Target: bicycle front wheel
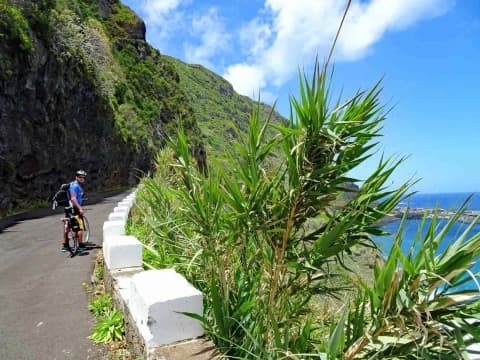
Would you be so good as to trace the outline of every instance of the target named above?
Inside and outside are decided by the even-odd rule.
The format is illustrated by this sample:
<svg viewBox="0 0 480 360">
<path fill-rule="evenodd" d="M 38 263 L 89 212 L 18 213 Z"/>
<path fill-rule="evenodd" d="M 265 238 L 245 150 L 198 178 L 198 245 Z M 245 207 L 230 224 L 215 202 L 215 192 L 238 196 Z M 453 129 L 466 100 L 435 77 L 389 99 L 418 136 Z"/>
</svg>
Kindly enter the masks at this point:
<svg viewBox="0 0 480 360">
<path fill-rule="evenodd" d="M 88 220 L 86 216 L 83 216 L 83 223 L 84 227 L 83 234 L 83 241 L 84 243 L 88 243 L 90 238 L 90 229 Z"/>
</svg>

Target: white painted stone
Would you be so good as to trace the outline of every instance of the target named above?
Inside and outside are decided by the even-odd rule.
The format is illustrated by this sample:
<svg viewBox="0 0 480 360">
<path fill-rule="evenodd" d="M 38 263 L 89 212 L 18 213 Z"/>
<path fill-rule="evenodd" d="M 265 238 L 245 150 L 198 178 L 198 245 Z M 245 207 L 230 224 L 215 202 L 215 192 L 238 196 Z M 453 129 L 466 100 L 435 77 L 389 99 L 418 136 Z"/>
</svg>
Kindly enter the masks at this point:
<svg viewBox="0 0 480 360">
<path fill-rule="evenodd" d="M 114 285 L 124 303 L 128 306 L 129 302 L 129 298 L 132 292 L 131 290 L 132 282 L 132 276 L 137 273 L 143 272 L 144 271 L 142 267 L 131 267 L 133 268 L 128 268 L 110 271 L 111 275 L 114 280 Z"/>
<path fill-rule="evenodd" d="M 196 289 L 184 278 L 172 269 L 163 270 L 151 270 L 136 274 L 132 277 L 131 292 L 129 299 L 129 308 L 147 348 L 151 348 L 197 337 L 204 335 L 203 327 L 200 322 L 178 312 L 188 312 L 203 315 L 203 294 Z"/>
<path fill-rule="evenodd" d="M 467 347 L 468 358 L 472 360 L 476 360 L 480 359 L 480 344 L 476 343 L 477 344 L 472 344 L 468 346 Z"/>
<path fill-rule="evenodd" d="M 120 220 L 126 221 L 128 218 L 128 213 L 123 211 L 124 212 L 113 212 L 109 214 L 108 219 L 109 221 Z"/>
<path fill-rule="evenodd" d="M 113 211 L 114 213 L 119 212 L 126 212 L 128 214 L 130 210 L 130 207 L 123 205 L 118 205 L 120 206 L 116 206 Z"/>
<path fill-rule="evenodd" d="M 126 199 L 121 201 L 116 205 L 121 206 L 128 206 L 130 209 L 133 205 L 133 200 L 130 200 Z"/>
<path fill-rule="evenodd" d="M 125 229 L 126 221 L 124 220 L 110 220 L 112 221 L 108 221 L 104 222 L 103 227 L 103 237 L 104 239 L 109 236 L 112 235 L 124 235 L 125 233 Z"/>
<path fill-rule="evenodd" d="M 107 239 L 112 236 L 125 235 L 125 228 L 126 220 L 113 220 L 104 222 L 103 227 L 103 255 L 106 263 L 110 262 L 109 261 L 108 256 L 109 252 L 107 251 L 108 243 Z"/>
<path fill-rule="evenodd" d="M 103 249 L 105 262 L 109 270 L 112 270 L 133 267 L 142 267 L 142 245 L 134 236 L 118 235 L 112 235 L 104 239 Z"/>
</svg>

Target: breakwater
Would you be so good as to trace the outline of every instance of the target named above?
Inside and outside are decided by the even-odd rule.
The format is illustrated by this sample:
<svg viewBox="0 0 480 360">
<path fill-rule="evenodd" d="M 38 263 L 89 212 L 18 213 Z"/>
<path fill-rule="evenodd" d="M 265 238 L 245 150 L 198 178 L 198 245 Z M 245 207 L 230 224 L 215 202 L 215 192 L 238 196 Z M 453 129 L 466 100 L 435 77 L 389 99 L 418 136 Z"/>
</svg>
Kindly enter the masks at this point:
<svg viewBox="0 0 480 360">
<path fill-rule="evenodd" d="M 406 215 L 408 219 L 421 219 L 425 216 L 428 218 L 433 218 L 434 214 L 436 214 L 438 219 L 445 219 L 449 220 L 454 216 L 456 212 L 451 210 L 426 208 L 399 208 L 401 207 L 395 209 L 391 215 L 396 218 L 401 218 L 407 213 Z M 476 210 L 466 210 L 460 217 L 457 221 L 464 223 L 470 223 L 474 222 L 477 217 L 480 216 L 480 211 Z"/>
</svg>

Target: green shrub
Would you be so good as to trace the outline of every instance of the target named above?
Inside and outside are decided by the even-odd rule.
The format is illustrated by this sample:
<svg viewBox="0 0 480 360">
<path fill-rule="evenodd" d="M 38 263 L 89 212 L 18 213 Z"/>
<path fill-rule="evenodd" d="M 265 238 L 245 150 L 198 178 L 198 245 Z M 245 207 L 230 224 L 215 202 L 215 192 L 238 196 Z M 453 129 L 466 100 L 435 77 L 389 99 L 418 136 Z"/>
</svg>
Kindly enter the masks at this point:
<svg viewBox="0 0 480 360">
<path fill-rule="evenodd" d="M 205 294 L 205 314 L 200 319 L 210 336 L 224 353 L 234 358 L 271 359 L 318 352 L 317 344 L 328 338 L 328 330 L 315 324 L 333 321 L 321 319 L 313 310 L 312 296 L 338 295 L 345 285 L 334 281 L 331 264 L 335 262 L 342 265 L 345 254 L 355 246 L 375 246 L 369 236 L 383 233 L 378 221 L 391 211 L 407 193 L 410 183 L 405 184 L 397 189 L 387 190 L 388 179 L 401 161 L 381 160 L 372 174 L 360 185 L 356 196 L 339 207 L 337 199 L 346 191 L 345 182 L 359 182 L 348 174 L 366 159 L 379 133 L 384 116 L 379 101 L 380 89 L 377 85 L 370 91 L 360 92 L 347 101 L 330 106 L 326 73 L 317 66 L 311 83 L 301 77 L 300 85 L 301 93 L 300 100 L 292 99 L 292 116 L 286 126 L 270 124 L 270 117 L 262 122 L 260 106 L 251 114 L 247 135 L 239 137 L 228 159 L 229 169 L 212 165 L 208 178 L 199 174 L 191 157 L 186 137 L 181 131 L 176 140 L 170 143 L 172 151 L 162 151 L 157 160 L 158 166 L 154 179 L 144 178 L 137 208 L 142 211 L 140 220 L 149 227 L 154 235 L 145 247 L 165 263 L 161 266 L 174 266 Z M 273 168 L 267 161 L 274 148 L 282 149 L 280 164 Z M 318 225 L 306 231 L 313 217 L 323 219 Z M 276 137 L 267 137 L 267 131 L 276 131 Z"/>
<path fill-rule="evenodd" d="M 5 37 L 13 43 L 18 42 L 20 49 L 27 53 L 32 53 L 34 49 L 33 42 L 30 35 L 30 29 L 28 21 L 24 16 L 21 8 L 11 5 L 7 0 L 0 0 L 0 38 Z"/>
<path fill-rule="evenodd" d="M 479 318 L 479 286 L 476 279 L 479 275 L 473 268 L 480 256 L 480 233 L 470 234 L 480 217 L 475 220 L 454 242 L 446 243 L 446 234 L 460 217 L 466 208 L 467 200 L 457 213 L 442 226 L 436 213 L 427 228 L 425 218 L 420 225 L 412 246 L 408 254 L 403 254 L 401 249 L 404 225 L 402 221 L 391 250 L 383 266 L 375 265 L 375 279 L 373 285 L 361 284 L 356 302 L 346 309 L 336 328 L 336 333 L 345 333 L 344 337 L 336 341 L 337 351 L 344 354 L 344 359 L 465 359 L 467 346 L 478 343 L 480 339 L 480 329 L 472 322 Z M 339 336 L 332 335 L 332 339 Z"/>
<path fill-rule="evenodd" d="M 101 261 L 96 264 L 95 272 L 95 276 L 96 280 L 103 280 L 104 278 L 104 263 L 105 262 Z"/>
<path fill-rule="evenodd" d="M 89 309 L 95 317 L 96 319 L 100 319 L 104 317 L 110 312 L 113 307 L 112 299 L 111 298 L 107 293 L 103 293 L 95 298 L 89 305 Z"/>
<path fill-rule="evenodd" d="M 122 340 L 124 337 L 124 326 L 122 313 L 113 307 L 113 302 L 111 297 L 107 293 L 103 293 L 97 297 L 89 304 L 89 309 L 95 317 L 97 322 L 89 338 L 96 343 L 107 343 Z"/>
<path fill-rule="evenodd" d="M 93 342 L 98 343 L 108 343 L 116 341 L 124 340 L 124 326 L 123 317 L 122 313 L 115 309 L 113 309 L 105 314 L 97 323 L 93 330 L 93 333 L 89 337 Z"/>
</svg>

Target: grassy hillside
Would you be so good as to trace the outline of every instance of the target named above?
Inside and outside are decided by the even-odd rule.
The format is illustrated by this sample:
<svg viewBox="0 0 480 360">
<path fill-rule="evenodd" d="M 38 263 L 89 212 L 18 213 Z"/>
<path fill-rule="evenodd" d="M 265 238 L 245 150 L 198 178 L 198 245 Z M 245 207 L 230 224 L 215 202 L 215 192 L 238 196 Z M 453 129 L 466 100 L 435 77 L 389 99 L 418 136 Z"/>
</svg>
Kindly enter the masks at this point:
<svg viewBox="0 0 480 360">
<path fill-rule="evenodd" d="M 224 152 L 230 145 L 232 140 L 236 139 L 236 129 L 242 133 L 246 132 L 250 115 L 253 109 L 257 106 L 257 102 L 236 93 L 231 84 L 220 76 L 200 65 L 190 65 L 172 57 L 164 56 L 175 68 L 180 78 L 180 84 L 189 100 L 202 133 L 202 139 L 207 148 L 207 153 L 221 158 Z M 265 104 L 261 104 L 261 111 L 265 119 L 272 110 L 271 106 Z M 273 112 L 273 121 L 278 123 L 285 120 L 278 113 Z"/>
</svg>

